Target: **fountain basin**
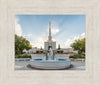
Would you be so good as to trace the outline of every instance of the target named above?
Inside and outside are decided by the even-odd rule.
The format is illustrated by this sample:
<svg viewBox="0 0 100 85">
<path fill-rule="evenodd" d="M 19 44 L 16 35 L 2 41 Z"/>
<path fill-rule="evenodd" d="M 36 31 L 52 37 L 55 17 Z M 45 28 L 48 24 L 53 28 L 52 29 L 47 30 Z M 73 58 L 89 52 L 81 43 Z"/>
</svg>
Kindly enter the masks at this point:
<svg viewBox="0 0 100 85">
<path fill-rule="evenodd" d="M 69 60 L 64 59 L 50 60 L 36 59 L 32 59 L 30 62 L 31 67 L 42 69 L 64 69 L 70 67 L 71 63 L 72 62 L 68 59 Z"/>
</svg>

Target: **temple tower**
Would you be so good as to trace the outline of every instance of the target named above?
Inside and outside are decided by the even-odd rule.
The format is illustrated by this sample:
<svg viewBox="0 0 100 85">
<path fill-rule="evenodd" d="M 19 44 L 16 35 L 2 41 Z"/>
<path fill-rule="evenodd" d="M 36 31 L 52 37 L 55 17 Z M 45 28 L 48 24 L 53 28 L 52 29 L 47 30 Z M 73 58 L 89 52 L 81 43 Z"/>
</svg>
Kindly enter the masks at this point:
<svg viewBox="0 0 100 85">
<path fill-rule="evenodd" d="M 52 30 L 51 27 L 51 22 L 49 22 L 49 34 L 47 42 L 44 42 L 44 48 L 45 50 L 49 50 L 51 48 L 54 50 L 56 50 L 56 42 L 52 41 L 51 30 Z"/>
<path fill-rule="evenodd" d="M 51 22 L 49 22 L 49 32 L 48 41 L 52 41 L 51 30 Z"/>
</svg>

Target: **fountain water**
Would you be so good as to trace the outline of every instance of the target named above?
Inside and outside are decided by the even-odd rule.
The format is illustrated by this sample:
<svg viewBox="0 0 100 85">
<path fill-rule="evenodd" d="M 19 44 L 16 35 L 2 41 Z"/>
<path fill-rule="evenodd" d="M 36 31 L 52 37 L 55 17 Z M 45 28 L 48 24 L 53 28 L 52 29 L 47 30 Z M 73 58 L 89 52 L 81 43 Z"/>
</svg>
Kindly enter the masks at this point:
<svg viewBox="0 0 100 85">
<path fill-rule="evenodd" d="M 54 53 L 52 49 L 50 48 L 48 53 L 47 54 L 46 56 L 46 52 L 44 56 L 42 56 L 42 59 L 35 59 L 31 60 L 30 66 L 31 65 L 33 67 L 43 69 L 61 69 L 68 68 L 70 65 L 71 64 L 70 59 L 58 59 L 57 56 L 54 56 Z"/>
</svg>

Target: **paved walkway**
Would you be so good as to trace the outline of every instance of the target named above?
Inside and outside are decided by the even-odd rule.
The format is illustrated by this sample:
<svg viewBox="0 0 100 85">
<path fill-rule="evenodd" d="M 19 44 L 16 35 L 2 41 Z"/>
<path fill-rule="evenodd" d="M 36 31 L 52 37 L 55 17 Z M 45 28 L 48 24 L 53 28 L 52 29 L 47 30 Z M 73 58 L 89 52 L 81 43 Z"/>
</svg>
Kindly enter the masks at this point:
<svg viewBox="0 0 100 85">
<path fill-rule="evenodd" d="M 15 70 L 37 70 L 32 68 L 27 67 L 27 65 L 28 65 L 30 61 L 15 61 Z M 85 62 L 77 61 L 71 61 L 71 65 L 72 64 L 71 68 L 65 69 L 66 70 L 85 70 Z"/>
</svg>

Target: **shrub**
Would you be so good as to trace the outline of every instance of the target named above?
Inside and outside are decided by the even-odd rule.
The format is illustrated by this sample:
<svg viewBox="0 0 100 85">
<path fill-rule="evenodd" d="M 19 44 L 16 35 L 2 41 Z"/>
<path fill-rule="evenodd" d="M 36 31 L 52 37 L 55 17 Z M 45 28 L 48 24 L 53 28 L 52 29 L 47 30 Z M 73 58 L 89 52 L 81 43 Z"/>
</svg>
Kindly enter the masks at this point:
<svg viewBox="0 0 100 85">
<path fill-rule="evenodd" d="M 63 50 L 57 50 L 57 53 L 63 53 Z"/>
<path fill-rule="evenodd" d="M 85 58 L 85 55 L 77 54 L 73 55 L 70 55 L 69 58 L 75 58 L 73 59 L 80 58 Z"/>
<path fill-rule="evenodd" d="M 15 58 L 31 58 L 31 56 L 26 54 L 22 54 L 18 55 L 15 55 Z"/>
<path fill-rule="evenodd" d="M 43 53 L 43 51 L 39 51 L 42 53 Z"/>
<path fill-rule="evenodd" d="M 84 57 L 85 59 L 85 55 L 81 55 L 83 59 Z"/>
<path fill-rule="evenodd" d="M 36 51 L 36 53 L 39 53 L 39 51 Z"/>
<path fill-rule="evenodd" d="M 57 51 L 57 53 L 60 53 L 60 51 Z"/>
<path fill-rule="evenodd" d="M 77 59 L 76 58 L 78 57 L 74 55 L 70 55 L 69 58 Z"/>
<path fill-rule="evenodd" d="M 63 53 L 63 50 L 60 52 Z"/>
</svg>

